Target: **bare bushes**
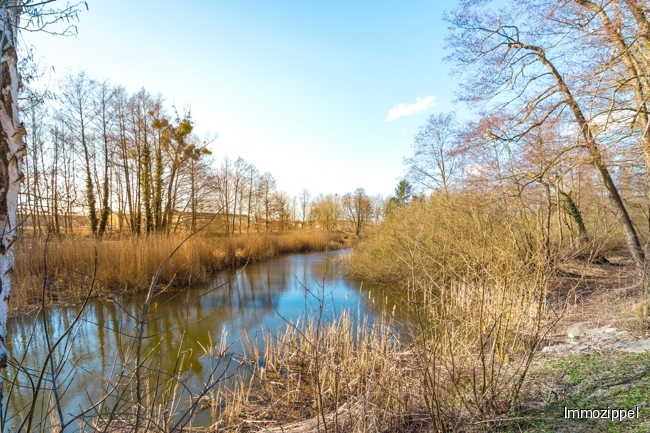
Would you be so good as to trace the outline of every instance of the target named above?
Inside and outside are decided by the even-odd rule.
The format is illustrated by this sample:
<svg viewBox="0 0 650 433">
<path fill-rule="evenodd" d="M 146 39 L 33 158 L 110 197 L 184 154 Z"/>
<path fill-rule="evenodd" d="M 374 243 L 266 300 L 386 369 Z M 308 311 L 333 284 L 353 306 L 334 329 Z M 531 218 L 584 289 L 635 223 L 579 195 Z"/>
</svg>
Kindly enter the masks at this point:
<svg viewBox="0 0 650 433">
<path fill-rule="evenodd" d="M 72 237 L 52 238 L 48 244 L 48 279 L 46 287 L 46 302 L 68 301 L 79 302 L 87 291 L 89 276 L 94 273 L 95 252 L 99 266 L 96 272 L 96 287 L 101 291 L 141 290 L 148 286 L 159 265 L 166 259 L 183 238 L 176 236 L 148 236 L 150 237 L 96 240 L 88 237 Z M 159 284 L 180 286 L 207 280 L 210 272 L 252 261 L 257 261 L 284 253 L 323 250 L 342 246 L 339 236 L 318 232 L 294 233 L 280 235 L 256 235 L 225 238 L 193 237 L 173 256 L 160 275 Z M 43 258 L 45 243 L 43 239 L 33 238 L 20 241 L 16 249 L 16 279 L 18 287 L 13 291 L 10 305 L 11 311 L 24 310 L 30 305 L 40 304 L 42 277 L 44 273 Z"/>
<path fill-rule="evenodd" d="M 441 195 L 394 210 L 378 233 L 352 257 L 350 270 L 358 276 L 381 281 L 402 292 L 412 310 L 413 321 L 408 325 L 424 397 L 434 428 L 440 432 L 502 416 L 510 410 L 516 402 L 524 378 L 538 344 L 550 325 L 545 320 L 546 295 L 553 282 L 549 261 L 548 244 L 534 218 L 516 217 L 492 203 Z"/>
<path fill-rule="evenodd" d="M 370 432 L 395 431 L 414 418 L 414 412 L 424 413 L 422 404 L 417 408 L 416 382 L 408 358 L 412 355 L 402 347 L 386 322 L 355 326 L 355 320 L 346 311 L 331 323 L 314 319 L 288 325 L 287 330 L 274 335 L 267 331 L 264 335 L 264 349 L 261 353 L 255 344 L 250 344 L 246 358 L 252 361 L 252 380 L 240 377 L 236 386 L 215 392 L 212 398 L 212 405 L 221 411 L 214 426 L 217 431 L 240 431 L 299 432 Z"/>
</svg>

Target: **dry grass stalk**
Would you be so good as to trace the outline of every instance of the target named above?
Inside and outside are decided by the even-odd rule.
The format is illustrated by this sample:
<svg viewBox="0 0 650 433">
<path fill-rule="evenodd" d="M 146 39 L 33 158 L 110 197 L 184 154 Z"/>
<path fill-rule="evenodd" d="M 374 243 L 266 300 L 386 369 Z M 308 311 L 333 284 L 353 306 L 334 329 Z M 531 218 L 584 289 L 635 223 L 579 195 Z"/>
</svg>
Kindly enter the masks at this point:
<svg viewBox="0 0 650 433">
<path fill-rule="evenodd" d="M 219 418 L 213 427 L 214 431 L 297 431 L 361 432 L 398 431 L 414 413 L 422 413 L 421 399 L 414 393 L 415 385 L 413 370 L 408 365 L 409 352 L 402 347 L 388 323 L 380 321 L 372 325 L 355 325 L 348 312 L 344 312 L 340 317 L 329 323 L 320 323 L 316 320 L 300 321 L 296 324 L 289 324 L 286 331 L 275 334 L 264 333 L 264 353 L 255 352 L 246 354 L 248 360 L 261 360 L 252 364 L 252 380 L 239 379 L 234 387 L 220 389 L 212 400 L 217 405 Z M 323 425 L 323 418 L 328 425 L 326 430 Z"/>
</svg>

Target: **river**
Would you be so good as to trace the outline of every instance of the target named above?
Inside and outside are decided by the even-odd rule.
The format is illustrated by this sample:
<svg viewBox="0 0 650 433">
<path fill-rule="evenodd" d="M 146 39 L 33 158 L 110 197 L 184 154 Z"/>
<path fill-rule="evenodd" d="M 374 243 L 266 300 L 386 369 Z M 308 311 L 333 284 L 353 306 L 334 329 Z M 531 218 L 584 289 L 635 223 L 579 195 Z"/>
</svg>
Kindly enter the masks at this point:
<svg viewBox="0 0 650 433">
<path fill-rule="evenodd" d="M 328 320 L 347 308 L 355 318 L 366 317 L 370 321 L 379 310 L 391 307 L 379 288 L 366 286 L 345 277 L 339 259 L 350 250 L 289 255 L 236 269 L 214 273 L 211 283 L 183 290 L 164 291 L 155 296 L 148 313 L 141 353 L 147 372 L 160 371 L 172 376 L 180 369 L 186 390 L 179 392 L 181 403 L 189 405 L 189 392 L 194 394 L 212 378 L 235 372 L 219 367 L 213 371 L 215 359 L 205 355 L 205 351 L 223 344 L 225 335 L 230 353 L 242 352 L 242 338 L 244 331 L 250 340 L 261 344 L 262 330 L 276 331 L 286 326 L 287 322 L 320 314 Z M 8 325 L 10 352 L 15 360 L 7 371 L 5 398 L 9 389 L 5 431 L 15 431 L 29 412 L 34 390 L 41 376 L 41 389 L 52 389 L 50 366 L 56 371 L 57 392 L 62 403 L 61 417 L 65 421 L 90 408 L 122 377 L 130 377 L 137 350 L 137 325 L 145 295 L 139 294 L 135 296 L 124 296 L 109 302 L 91 301 L 81 313 L 80 307 L 52 308 L 37 317 L 31 316 L 12 319 Z M 34 423 L 42 419 L 57 420 L 59 416 L 48 401 L 38 400 L 34 413 Z M 200 424 L 209 423 L 208 417 L 204 412 L 195 420 Z M 75 422 L 64 431 L 79 431 L 79 421 Z M 52 352 L 51 363 L 47 356 L 49 348 L 58 341 L 58 345 Z M 123 380 L 123 387 L 135 387 L 133 380 Z M 41 391 L 39 395 L 50 397 L 51 391 Z M 46 326 L 51 339 L 49 347 L 45 332 Z M 42 416 L 49 406 L 50 417 Z M 9 384 L 15 377 L 15 387 Z M 92 409 L 86 418 L 92 418 Z M 80 319 L 72 325 L 78 315 Z"/>
</svg>

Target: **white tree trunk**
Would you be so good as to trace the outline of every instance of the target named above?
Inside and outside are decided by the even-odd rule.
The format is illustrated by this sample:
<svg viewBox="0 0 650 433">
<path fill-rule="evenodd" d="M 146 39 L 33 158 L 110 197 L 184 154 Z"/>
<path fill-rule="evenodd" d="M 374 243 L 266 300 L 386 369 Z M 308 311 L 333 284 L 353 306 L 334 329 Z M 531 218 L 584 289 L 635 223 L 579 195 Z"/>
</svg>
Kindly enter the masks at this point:
<svg viewBox="0 0 650 433">
<path fill-rule="evenodd" d="M 26 134 L 24 126 L 19 120 L 18 95 L 20 84 L 17 53 L 18 20 L 21 12 L 18 0 L 9 0 L 0 11 L 1 32 L 0 37 L 2 50 L 0 61 L 0 221 L 0 371 L 7 366 L 8 354 L 6 345 L 7 329 L 8 303 L 10 295 L 14 265 L 13 245 L 16 238 L 16 216 L 19 190 L 23 177 L 21 169 L 23 158 L 26 154 L 26 145 L 23 139 Z M 3 392 L 3 379 L 0 375 L 0 404 L 2 404 Z"/>
</svg>

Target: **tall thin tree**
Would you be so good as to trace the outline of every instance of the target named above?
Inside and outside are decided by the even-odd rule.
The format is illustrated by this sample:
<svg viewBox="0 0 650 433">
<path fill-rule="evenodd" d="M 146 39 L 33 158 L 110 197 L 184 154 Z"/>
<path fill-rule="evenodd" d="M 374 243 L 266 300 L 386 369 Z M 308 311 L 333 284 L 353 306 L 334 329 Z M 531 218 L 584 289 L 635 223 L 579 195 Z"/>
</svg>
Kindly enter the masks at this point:
<svg viewBox="0 0 650 433">
<path fill-rule="evenodd" d="M 26 154 L 26 145 L 24 139 L 27 132 L 20 118 L 18 103 L 18 94 L 21 82 L 18 67 L 18 37 L 22 19 L 26 25 L 38 24 L 38 28 L 42 28 L 49 23 L 76 16 L 77 6 L 66 5 L 64 9 L 54 9 L 49 6 L 55 0 L 2 0 L 0 4 L 0 62 L 2 66 L 0 70 L 0 146 L 2 150 L 0 154 L 0 334 L 0 371 L 7 367 L 8 355 L 6 344 L 8 304 L 11 288 L 14 263 L 14 245 L 17 233 L 16 215 L 20 185 L 23 179 L 22 168 L 22 161 Z M 0 413 L 4 412 L 2 407 L 4 375 L 0 376 Z"/>
</svg>

